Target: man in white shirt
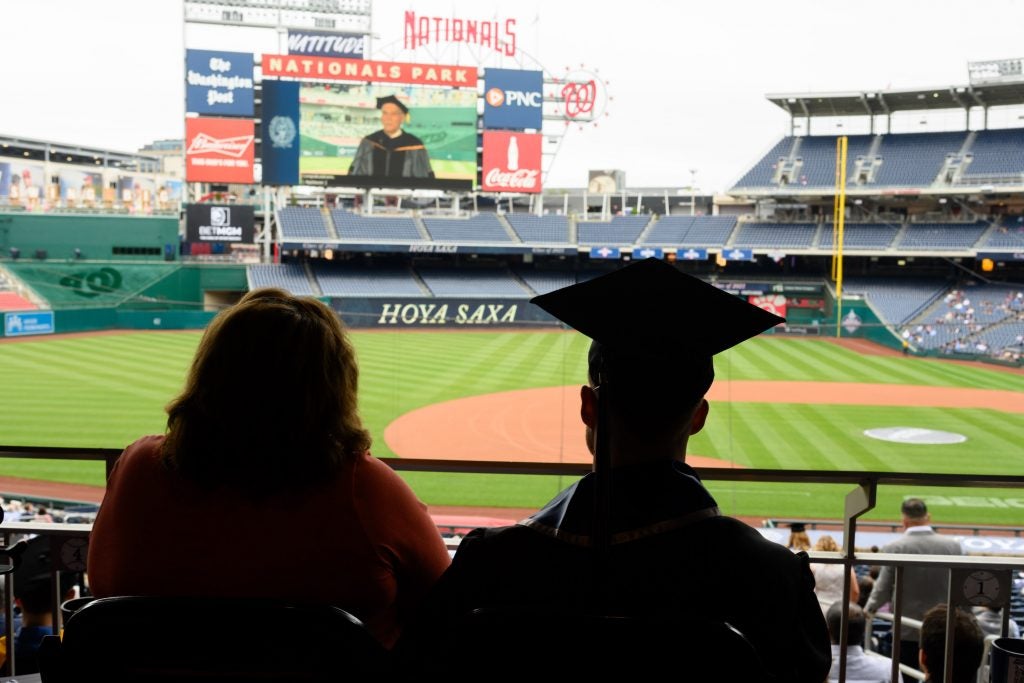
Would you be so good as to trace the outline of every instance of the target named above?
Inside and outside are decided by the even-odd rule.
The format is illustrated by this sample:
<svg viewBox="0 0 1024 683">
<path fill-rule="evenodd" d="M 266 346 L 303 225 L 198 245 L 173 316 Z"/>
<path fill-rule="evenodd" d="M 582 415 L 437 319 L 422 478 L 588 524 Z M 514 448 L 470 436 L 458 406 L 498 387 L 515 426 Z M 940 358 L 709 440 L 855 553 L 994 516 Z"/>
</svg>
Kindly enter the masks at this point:
<svg viewBox="0 0 1024 683">
<path fill-rule="evenodd" d="M 862 647 L 866 622 L 863 610 L 857 604 L 850 604 L 847 642 L 846 683 L 890 683 L 892 662 L 889 658 L 866 653 Z M 838 681 L 839 677 L 840 647 L 839 642 L 842 613 L 842 600 L 832 604 L 825 615 L 832 643 L 832 666 L 827 681 Z M 902 673 L 898 680 L 902 682 Z"/>
</svg>

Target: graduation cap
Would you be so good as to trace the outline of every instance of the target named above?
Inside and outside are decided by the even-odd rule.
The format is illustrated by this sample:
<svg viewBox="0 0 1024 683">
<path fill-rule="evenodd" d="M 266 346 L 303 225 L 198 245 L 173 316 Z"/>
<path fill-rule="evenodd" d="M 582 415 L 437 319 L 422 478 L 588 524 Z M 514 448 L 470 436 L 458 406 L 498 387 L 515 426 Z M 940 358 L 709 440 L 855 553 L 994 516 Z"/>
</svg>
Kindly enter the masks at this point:
<svg viewBox="0 0 1024 683">
<path fill-rule="evenodd" d="M 597 278 L 536 297 L 530 301 L 595 341 L 590 353 L 591 376 L 596 380 L 597 371 L 640 362 L 661 362 L 698 368 L 709 366 L 711 357 L 781 323 L 784 319 L 699 279 L 685 274 L 659 259 L 650 258 Z"/>
<path fill-rule="evenodd" d="M 409 112 L 409 108 L 394 95 L 391 95 L 383 97 L 376 97 L 376 108 L 381 109 L 386 104 L 393 104 L 400 108 L 405 115 Z"/>
<path fill-rule="evenodd" d="M 806 525 L 801 522 L 794 522 L 789 525 L 790 527 L 791 533 L 800 533 L 806 531 Z"/>
</svg>

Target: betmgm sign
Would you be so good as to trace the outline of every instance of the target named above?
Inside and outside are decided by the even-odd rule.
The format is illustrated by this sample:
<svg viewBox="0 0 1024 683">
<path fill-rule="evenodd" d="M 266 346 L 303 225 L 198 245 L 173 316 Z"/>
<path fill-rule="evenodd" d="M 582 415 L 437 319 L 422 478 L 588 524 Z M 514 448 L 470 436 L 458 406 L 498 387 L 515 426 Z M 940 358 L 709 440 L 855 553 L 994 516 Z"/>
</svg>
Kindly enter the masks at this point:
<svg viewBox="0 0 1024 683">
<path fill-rule="evenodd" d="M 186 206 L 186 241 L 191 242 L 220 243 L 252 243 L 254 239 L 254 211 L 252 206 L 242 205 L 225 205 L 194 204 Z"/>
</svg>

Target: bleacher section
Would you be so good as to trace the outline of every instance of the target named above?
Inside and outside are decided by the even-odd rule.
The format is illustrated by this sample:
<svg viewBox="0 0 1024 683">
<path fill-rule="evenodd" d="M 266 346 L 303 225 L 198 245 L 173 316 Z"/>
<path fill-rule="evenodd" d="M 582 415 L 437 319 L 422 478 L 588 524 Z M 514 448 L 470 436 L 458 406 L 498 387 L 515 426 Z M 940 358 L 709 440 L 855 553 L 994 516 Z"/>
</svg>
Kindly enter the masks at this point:
<svg viewBox="0 0 1024 683">
<path fill-rule="evenodd" d="M 948 155 L 958 153 L 963 145 L 967 134 L 963 131 L 947 133 L 919 133 L 884 135 L 877 154 L 883 159 L 873 184 L 893 186 L 924 186 L 932 184 L 940 173 Z"/>
<path fill-rule="evenodd" d="M 280 209 L 278 213 L 282 234 L 285 239 L 305 239 L 320 240 L 329 238 L 329 233 L 320 209 L 309 207 L 285 207 Z"/>
<path fill-rule="evenodd" d="M 538 216 L 531 214 L 505 214 L 505 218 L 523 243 L 558 243 L 562 244 L 570 242 L 569 221 L 565 216 Z"/>
<path fill-rule="evenodd" d="M 284 289 L 295 295 L 315 295 L 312 286 L 302 265 L 291 263 L 284 263 L 280 264 L 267 264 L 251 265 L 247 267 L 247 273 L 250 289 L 262 287 L 276 287 Z"/>
<path fill-rule="evenodd" d="M 739 231 L 732 245 L 741 248 L 811 248 L 818 226 L 814 223 L 752 223 L 740 224 Z"/>
<path fill-rule="evenodd" d="M 736 183 L 735 187 L 766 187 L 772 185 L 775 172 L 780 159 L 789 157 L 793 142 L 795 138 L 787 136 L 781 140 L 763 157 Z"/>
<path fill-rule="evenodd" d="M 511 238 L 496 216 L 491 213 L 481 213 L 466 219 L 450 219 L 424 218 L 423 222 L 432 240 L 440 242 L 477 243 L 512 242 Z"/>
<path fill-rule="evenodd" d="M 512 297 L 519 298 L 532 296 L 531 294 L 510 271 L 504 268 L 461 270 L 446 268 L 422 268 L 418 271 L 422 280 L 436 297 Z"/>
<path fill-rule="evenodd" d="M 876 279 L 851 277 L 845 279 L 843 287 L 844 294 L 859 294 L 865 296 L 886 323 L 894 325 L 901 325 L 915 316 L 947 289 L 949 283 L 939 280 L 920 280 L 910 281 L 898 279 Z"/>
<path fill-rule="evenodd" d="M 610 222 L 578 222 L 578 243 L 582 245 L 629 245 L 635 243 L 639 236 L 650 220 L 650 216 L 614 216 Z"/>
<path fill-rule="evenodd" d="M 980 249 L 1003 249 L 1017 251 L 1024 251 L 1024 225 L 1015 219 L 1010 222 L 1006 222 L 1002 225 L 995 226 L 987 235 L 984 240 L 979 246 Z"/>
<path fill-rule="evenodd" d="M 736 218 L 731 216 L 667 216 L 659 219 L 640 243 L 647 245 L 697 247 L 720 247 L 726 244 L 736 223 Z"/>
<path fill-rule="evenodd" d="M 901 226 L 897 224 L 877 223 L 845 223 L 843 240 L 844 250 L 885 250 L 891 245 Z M 823 224 L 818 244 L 821 249 L 831 250 L 833 245 L 833 226 L 831 222 Z"/>
<path fill-rule="evenodd" d="M 384 243 L 397 241 L 405 243 L 422 241 L 423 238 L 416 226 L 414 219 L 405 217 L 363 217 L 344 210 L 333 209 L 330 214 L 339 239 L 367 242 L 380 242 Z"/>
<path fill-rule="evenodd" d="M 1011 129 L 1007 130 L 995 130 L 979 131 L 969 151 L 972 158 L 964 173 L 964 178 L 982 180 L 1013 176 L 1019 179 L 1024 175 L 1024 129 Z"/>
<path fill-rule="evenodd" d="M 914 223 L 908 224 L 906 231 L 896 246 L 901 250 L 952 251 L 970 251 L 988 228 L 988 224 L 983 222 L 973 223 Z"/>
<path fill-rule="evenodd" d="M 576 283 L 575 273 L 563 271 L 538 271 L 522 269 L 516 271 L 516 275 L 521 279 L 538 295 L 545 294 L 550 292 Z"/>
<path fill-rule="evenodd" d="M 832 136 L 799 137 L 800 144 L 796 153 L 796 158 L 802 159 L 802 163 L 797 169 L 795 177 L 789 179 L 789 185 L 796 187 L 835 187 L 836 149 L 836 138 Z M 867 155 L 874 139 L 870 136 L 848 136 L 847 171 L 848 185 L 852 185 L 857 157 Z"/>
<path fill-rule="evenodd" d="M 399 296 L 422 297 L 425 293 L 416 280 L 411 270 L 407 268 L 383 267 L 367 268 L 326 264 L 314 265 L 314 274 L 324 296 L 351 297 L 368 297 Z"/>
</svg>

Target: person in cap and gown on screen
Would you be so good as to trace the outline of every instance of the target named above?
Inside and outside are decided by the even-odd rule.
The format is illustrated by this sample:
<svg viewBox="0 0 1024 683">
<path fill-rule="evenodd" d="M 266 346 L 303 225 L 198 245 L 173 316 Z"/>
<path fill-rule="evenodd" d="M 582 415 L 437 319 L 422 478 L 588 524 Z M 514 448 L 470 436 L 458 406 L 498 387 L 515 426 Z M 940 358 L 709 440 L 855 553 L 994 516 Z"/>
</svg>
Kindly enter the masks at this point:
<svg viewBox="0 0 1024 683">
<path fill-rule="evenodd" d="M 830 643 L 805 553 L 795 554 L 740 521 L 722 515 L 716 502 L 686 460 L 687 440 L 703 428 L 710 414 L 706 396 L 714 377 L 712 356 L 784 321 L 780 318 L 658 260 L 648 259 L 595 279 L 534 298 L 534 303 L 593 340 L 588 357 L 588 383 L 580 388 L 580 413 L 597 470 L 565 489 L 539 511 L 512 527 L 473 530 L 462 542 L 452 564 L 426 602 L 426 608 L 400 651 L 416 663 L 444 639 L 446 627 L 476 608 L 590 610 L 641 617 L 726 622 L 744 634 L 763 663 L 763 672 L 743 679 L 819 683 L 827 676 L 831 660 Z M 735 661 L 718 661 L 711 653 L 687 653 L 679 642 L 679 674 L 702 665 L 716 681 L 733 680 Z M 595 494 L 605 452 L 610 453 L 610 487 L 605 540 L 597 544 Z M 544 632 L 543 618 L 523 640 L 557 648 L 563 637 Z M 602 659 L 620 663 L 639 660 L 636 652 L 601 652 Z M 595 562 L 594 545 L 608 549 L 605 564 Z M 524 647 L 515 662 L 529 656 Z"/>
<path fill-rule="evenodd" d="M 422 141 L 417 137 L 404 131 L 401 127 L 406 121 L 410 109 L 394 95 L 378 97 L 376 106 L 381 112 L 382 129 L 363 138 L 358 147 L 348 175 L 361 176 L 375 176 L 393 178 L 434 178 L 429 156 Z"/>
</svg>

